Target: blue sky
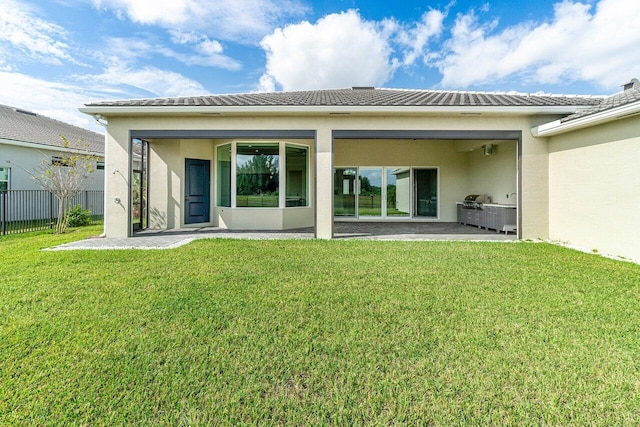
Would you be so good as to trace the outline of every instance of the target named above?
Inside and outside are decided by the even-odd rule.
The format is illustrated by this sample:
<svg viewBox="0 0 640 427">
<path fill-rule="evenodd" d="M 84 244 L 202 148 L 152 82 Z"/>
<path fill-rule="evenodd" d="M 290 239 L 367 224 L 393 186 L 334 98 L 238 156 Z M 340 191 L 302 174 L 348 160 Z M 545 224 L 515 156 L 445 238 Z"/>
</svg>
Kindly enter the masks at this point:
<svg viewBox="0 0 640 427">
<path fill-rule="evenodd" d="M 617 93 L 620 85 L 640 75 L 640 2 L 636 0 L 493 1 L 337 0 L 4 0 L 0 1 L 0 103 L 24 108 L 97 131 L 103 130 L 76 109 L 87 101 L 103 99 L 180 96 L 278 90 L 299 90 L 359 86 L 399 88 L 599 94 Z"/>
</svg>

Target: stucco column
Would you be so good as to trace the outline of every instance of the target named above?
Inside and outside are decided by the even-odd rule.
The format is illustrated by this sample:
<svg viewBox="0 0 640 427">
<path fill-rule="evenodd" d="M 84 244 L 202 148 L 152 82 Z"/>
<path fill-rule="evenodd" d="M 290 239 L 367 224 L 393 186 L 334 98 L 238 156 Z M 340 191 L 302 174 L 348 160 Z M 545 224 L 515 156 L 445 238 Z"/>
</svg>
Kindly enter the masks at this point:
<svg viewBox="0 0 640 427">
<path fill-rule="evenodd" d="M 535 138 L 527 131 L 523 132 L 522 150 L 521 191 L 521 206 L 522 212 L 521 239 L 548 239 L 549 233 L 549 158 L 547 142 L 546 138 Z"/>
<path fill-rule="evenodd" d="M 316 194 L 315 215 L 316 227 L 315 232 L 316 238 L 323 239 L 331 239 L 333 236 L 333 148 L 331 131 L 329 128 L 317 129 L 316 142 L 316 148 L 315 152 L 316 158 L 315 172 L 316 176 Z"/>
<path fill-rule="evenodd" d="M 129 198 L 129 177 L 131 173 L 129 157 L 128 129 L 110 124 L 107 130 L 105 149 L 105 158 L 109 159 L 108 163 L 109 168 L 105 168 L 105 204 L 104 211 L 105 215 L 104 228 L 106 236 L 120 238 L 129 236 L 129 207 L 131 206 Z"/>
</svg>

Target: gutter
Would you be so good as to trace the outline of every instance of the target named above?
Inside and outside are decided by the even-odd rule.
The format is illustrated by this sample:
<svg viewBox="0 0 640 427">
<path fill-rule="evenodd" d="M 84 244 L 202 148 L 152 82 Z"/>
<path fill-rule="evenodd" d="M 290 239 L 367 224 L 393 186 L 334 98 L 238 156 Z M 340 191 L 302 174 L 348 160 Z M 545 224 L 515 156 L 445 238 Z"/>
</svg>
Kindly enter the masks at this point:
<svg viewBox="0 0 640 427">
<path fill-rule="evenodd" d="M 531 132 L 534 137 L 544 137 L 553 136 L 572 131 L 601 124 L 620 119 L 633 115 L 640 114 L 640 100 L 632 103 L 610 109 L 582 117 L 564 122 L 558 120 L 537 126 L 531 129 Z"/>
<path fill-rule="evenodd" d="M 40 150 L 47 150 L 59 152 L 65 152 L 81 154 L 89 154 L 98 157 L 104 157 L 104 152 L 93 152 L 95 151 L 81 149 L 64 147 L 52 145 L 38 143 L 0 138 L 0 144 L 4 144 L 9 145 L 30 148 L 34 148 Z"/>
<path fill-rule="evenodd" d="M 79 108 L 80 112 L 102 119 L 113 116 L 132 115 L 208 115 L 215 116 L 219 115 L 252 114 L 293 114 L 297 115 L 338 114 L 342 115 L 355 114 L 391 115 L 412 114 L 438 114 L 442 115 L 453 114 L 469 115 L 490 114 L 513 115 L 547 114 L 552 115 L 568 115 L 580 110 L 593 107 L 593 105 L 551 106 L 395 106 L 286 106 L 279 105 L 273 106 L 206 106 L 181 105 L 177 106 L 87 106 Z"/>
</svg>

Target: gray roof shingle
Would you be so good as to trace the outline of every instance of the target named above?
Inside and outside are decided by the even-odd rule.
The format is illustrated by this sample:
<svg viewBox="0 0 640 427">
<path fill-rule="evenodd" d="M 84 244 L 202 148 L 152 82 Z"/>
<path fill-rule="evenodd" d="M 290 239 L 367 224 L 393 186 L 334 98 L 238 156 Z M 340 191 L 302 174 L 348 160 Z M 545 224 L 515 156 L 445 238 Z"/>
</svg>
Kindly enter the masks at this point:
<svg viewBox="0 0 640 427">
<path fill-rule="evenodd" d="M 595 114 L 601 112 L 626 105 L 632 103 L 640 101 L 640 82 L 635 78 L 631 83 L 631 87 L 623 91 L 605 98 L 601 103 L 593 107 L 585 109 L 563 118 L 561 121 L 563 123 Z"/>
<path fill-rule="evenodd" d="M 62 142 L 60 136 L 64 135 L 74 148 L 85 149 L 95 153 L 104 153 L 104 136 L 100 134 L 66 123 L 28 111 L 0 104 L 0 139 L 33 143 L 51 146 L 61 146 Z"/>
<path fill-rule="evenodd" d="M 377 106 L 381 107 L 404 106 L 486 106 L 506 107 L 531 106 L 594 106 L 599 104 L 603 98 L 592 96 L 534 94 L 487 92 L 468 92 L 428 90 L 382 89 L 368 88 L 356 88 L 352 89 L 335 89 L 286 92 L 254 93 L 168 98 L 160 98 L 104 101 L 87 103 L 86 107 L 155 107 L 178 106 L 299 106 Z"/>
</svg>

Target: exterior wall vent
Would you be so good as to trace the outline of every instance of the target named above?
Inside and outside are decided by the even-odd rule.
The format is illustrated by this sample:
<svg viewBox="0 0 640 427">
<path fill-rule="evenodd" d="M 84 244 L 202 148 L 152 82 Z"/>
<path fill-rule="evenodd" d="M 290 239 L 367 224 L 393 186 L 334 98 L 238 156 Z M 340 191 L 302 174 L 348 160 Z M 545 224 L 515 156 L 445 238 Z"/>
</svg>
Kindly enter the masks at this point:
<svg viewBox="0 0 640 427">
<path fill-rule="evenodd" d="M 640 82 L 638 79 L 634 78 L 631 81 L 623 85 L 623 90 L 625 91 L 635 89 L 637 90 L 640 89 Z"/>
<path fill-rule="evenodd" d="M 20 113 L 32 116 L 37 116 L 37 114 L 33 112 L 25 110 L 19 108 L 15 108 L 14 111 L 17 111 L 15 112 Z"/>
</svg>

